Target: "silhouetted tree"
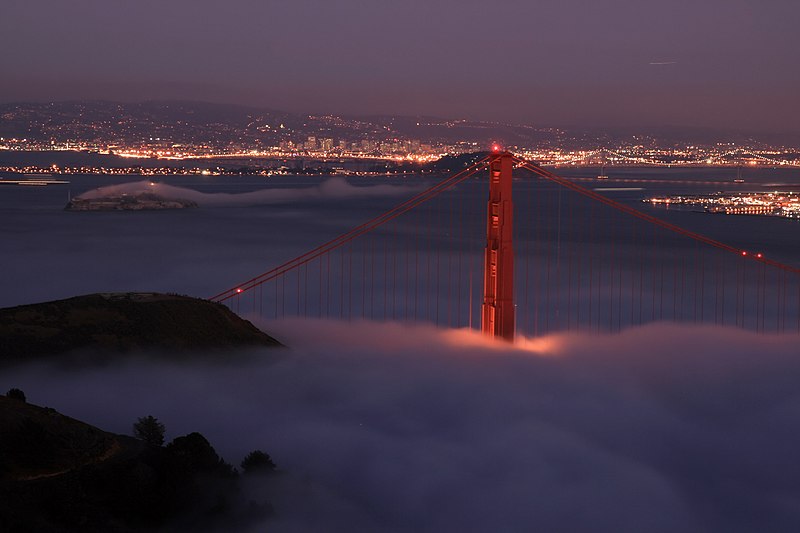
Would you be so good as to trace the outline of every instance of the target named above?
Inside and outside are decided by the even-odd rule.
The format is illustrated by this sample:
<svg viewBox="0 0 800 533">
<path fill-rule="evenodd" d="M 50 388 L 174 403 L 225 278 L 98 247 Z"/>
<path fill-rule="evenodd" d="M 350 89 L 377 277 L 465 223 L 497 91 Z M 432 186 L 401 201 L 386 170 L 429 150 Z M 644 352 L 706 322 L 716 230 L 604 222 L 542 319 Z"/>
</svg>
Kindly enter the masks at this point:
<svg viewBox="0 0 800 533">
<path fill-rule="evenodd" d="M 256 450 L 249 453 L 243 460 L 240 465 L 244 473 L 267 472 L 274 472 L 276 466 L 269 455 L 260 450 Z"/>
<path fill-rule="evenodd" d="M 156 418 L 149 414 L 147 417 L 138 418 L 137 422 L 133 424 L 133 433 L 135 437 L 145 441 L 149 444 L 156 446 L 162 446 L 164 442 L 165 426 Z"/>
<path fill-rule="evenodd" d="M 11 388 L 6 394 L 7 398 L 23 401 L 21 402 L 26 402 L 26 396 L 22 390 L 16 388 Z"/>
<path fill-rule="evenodd" d="M 176 464 L 188 472 L 200 472 L 215 473 L 222 476 L 235 476 L 235 472 L 232 466 L 219 457 L 206 438 L 199 433 L 194 432 L 187 435 L 175 438 L 166 448 L 167 453 L 171 455 Z"/>
</svg>

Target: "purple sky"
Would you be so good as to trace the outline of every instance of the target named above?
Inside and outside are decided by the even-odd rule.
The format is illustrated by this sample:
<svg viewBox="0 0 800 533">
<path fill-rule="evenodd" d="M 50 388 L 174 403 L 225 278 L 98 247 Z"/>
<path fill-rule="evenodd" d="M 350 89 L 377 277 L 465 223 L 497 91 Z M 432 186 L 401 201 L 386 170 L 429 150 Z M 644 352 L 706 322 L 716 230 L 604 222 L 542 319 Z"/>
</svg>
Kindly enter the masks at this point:
<svg viewBox="0 0 800 533">
<path fill-rule="evenodd" d="M 123 100 L 190 99 L 249 104 L 291 111 L 360 114 L 421 114 L 543 124 L 633 126 L 683 125 L 771 132 L 798 131 L 800 122 L 800 33 L 796 29 L 800 6 L 795 0 L 499 0 L 478 2 L 473 0 L 227 0 L 136 0 L 4 0 L 0 22 L 0 101 L 94 98 Z"/>
</svg>

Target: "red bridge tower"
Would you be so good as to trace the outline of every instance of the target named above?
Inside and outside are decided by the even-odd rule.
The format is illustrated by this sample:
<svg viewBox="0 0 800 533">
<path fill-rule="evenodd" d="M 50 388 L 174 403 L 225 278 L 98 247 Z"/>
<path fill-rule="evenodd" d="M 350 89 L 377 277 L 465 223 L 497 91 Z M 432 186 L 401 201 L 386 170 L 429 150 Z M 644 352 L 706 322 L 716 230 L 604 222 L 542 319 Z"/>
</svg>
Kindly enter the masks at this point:
<svg viewBox="0 0 800 533">
<path fill-rule="evenodd" d="M 515 333 L 515 313 L 513 297 L 514 267 L 514 256 L 512 238 L 513 226 L 512 179 L 513 157 L 510 152 L 499 152 L 490 160 L 490 191 L 487 218 L 487 243 L 485 251 L 484 276 L 484 296 L 482 308 L 482 332 L 491 337 L 513 341 Z"/>
</svg>

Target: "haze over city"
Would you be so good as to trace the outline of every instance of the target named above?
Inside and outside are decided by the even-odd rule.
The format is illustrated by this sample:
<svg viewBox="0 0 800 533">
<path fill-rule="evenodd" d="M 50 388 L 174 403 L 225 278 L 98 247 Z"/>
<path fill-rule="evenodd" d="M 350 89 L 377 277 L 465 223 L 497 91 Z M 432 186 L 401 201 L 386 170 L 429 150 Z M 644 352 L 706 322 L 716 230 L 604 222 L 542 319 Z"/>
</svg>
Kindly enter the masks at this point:
<svg viewBox="0 0 800 533">
<path fill-rule="evenodd" d="M 0 101 L 99 99 L 115 100 L 186 99 L 245 104 L 303 113 L 386 114 L 424 115 L 533 124 L 618 127 L 623 126 L 723 128 L 749 132 L 796 132 L 800 114 L 795 98 L 800 91 L 800 74 L 795 63 L 800 38 L 794 26 L 800 7 L 790 0 L 627 1 L 588 2 L 572 0 L 478 2 L 474 0 L 380 2 L 345 0 L 339 2 L 234 0 L 223 4 L 207 0 L 116 2 L 81 0 L 73 2 L 11 0 L 5 3 L 0 28 L 0 45 L 7 51 L 0 60 Z"/>
</svg>

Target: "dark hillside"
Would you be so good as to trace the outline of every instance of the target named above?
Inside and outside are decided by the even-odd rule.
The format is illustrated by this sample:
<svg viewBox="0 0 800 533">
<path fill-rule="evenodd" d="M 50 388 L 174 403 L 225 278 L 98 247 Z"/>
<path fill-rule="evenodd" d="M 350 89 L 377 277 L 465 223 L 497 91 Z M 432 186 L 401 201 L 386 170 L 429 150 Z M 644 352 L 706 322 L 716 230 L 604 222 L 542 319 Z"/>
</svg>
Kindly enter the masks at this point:
<svg viewBox="0 0 800 533">
<path fill-rule="evenodd" d="M 52 477 L 94 463 L 102 461 L 118 453 L 123 448 L 116 436 L 60 414 L 53 409 L 40 407 L 0 395 L 0 480 L 20 481 Z M 125 445 L 138 442 L 133 439 L 126 439 Z"/>
<path fill-rule="evenodd" d="M 0 364 L 18 362 L 80 350 L 90 352 L 117 353 L 135 350 L 159 350 L 178 354 L 193 351 L 220 351 L 244 347 L 276 347 L 281 345 L 278 341 L 257 329 L 253 324 L 240 318 L 223 305 L 195 298 L 154 293 L 108 293 L 82 296 L 57 301 L 0 309 Z"/>
<path fill-rule="evenodd" d="M 41 532 L 83 531 L 88 532 L 157 530 L 162 531 L 222 531 L 239 529 L 268 517 L 271 512 L 270 503 L 249 501 L 241 490 L 238 473 L 218 456 L 211 444 L 200 434 L 194 433 L 174 439 L 168 446 L 156 446 L 127 436 L 111 434 L 47 408 L 31 405 L 22 400 L 0 396 L 0 531 Z"/>
</svg>

